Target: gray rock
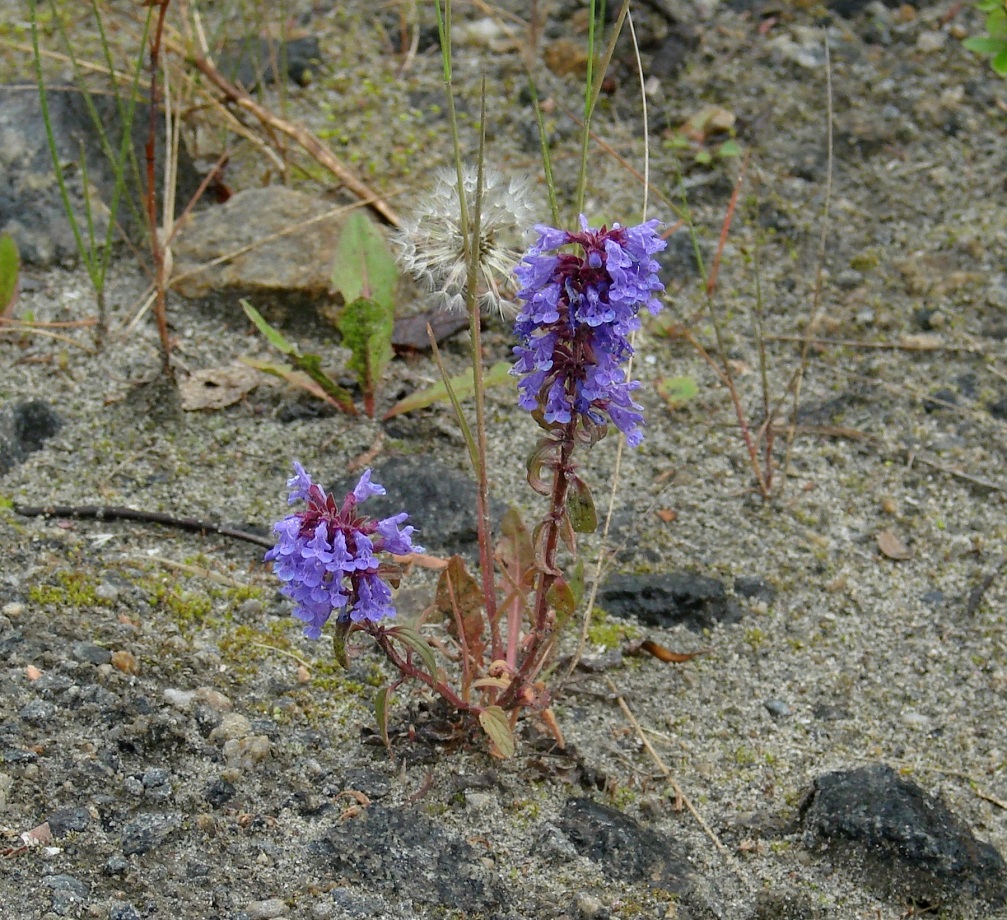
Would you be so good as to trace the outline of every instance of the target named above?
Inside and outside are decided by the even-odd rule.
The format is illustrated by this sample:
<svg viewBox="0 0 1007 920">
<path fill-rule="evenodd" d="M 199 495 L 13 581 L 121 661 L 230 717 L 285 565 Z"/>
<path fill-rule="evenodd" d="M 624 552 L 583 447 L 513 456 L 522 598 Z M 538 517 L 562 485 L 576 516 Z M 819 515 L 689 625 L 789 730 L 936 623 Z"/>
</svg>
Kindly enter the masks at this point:
<svg viewBox="0 0 1007 920">
<path fill-rule="evenodd" d="M 140 916 L 135 907 L 127 902 L 115 901 L 110 905 L 109 912 L 109 920 L 140 920 Z"/>
<path fill-rule="evenodd" d="M 482 911 L 513 900 L 498 875 L 481 861 L 482 853 L 458 835 L 445 831 L 416 808 L 393 809 L 374 804 L 352 821 L 333 825 L 321 839 L 309 846 L 309 850 L 324 859 L 336 873 L 361 882 L 370 888 L 410 898 L 415 902 L 466 912 Z"/>
<path fill-rule="evenodd" d="M 647 625 L 666 627 L 681 625 L 696 631 L 712 627 L 716 622 L 733 623 L 741 619 L 742 611 L 737 602 L 727 596 L 725 587 L 721 581 L 708 577 L 685 572 L 676 572 L 664 575 L 614 575 L 605 582 L 598 594 L 599 605 L 610 615 L 626 619 L 634 615 Z"/>
<path fill-rule="evenodd" d="M 88 885 L 69 875 L 61 874 L 44 876 L 42 880 L 43 884 L 52 890 L 52 909 L 58 916 L 68 916 L 77 912 L 78 907 L 87 900 L 89 893 Z"/>
<path fill-rule="evenodd" d="M 386 495 L 370 497 L 362 508 L 371 517 L 380 518 L 407 510 L 410 516 L 409 523 L 417 528 L 417 541 L 427 549 L 443 550 L 448 553 L 473 552 L 477 538 L 477 525 L 475 511 L 476 485 L 473 480 L 456 469 L 426 457 L 395 457 L 374 468 L 372 479 L 386 488 Z M 339 500 L 355 486 L 360 476 L 340 480 L 331 491 Z M 495 501 L 491 510 L 495 524 L 503 517 L 504 505 Z"/>
<path fill-rule="evenodd" d="M 25 459 L 28 454 L 41 448 L 46 441 L 58 432 L 63 421 L 45 400 L 38 399 L 8 402 L 0 410 L 0 477 Z"/>
<path fill-rule="evenodd" d="M 124 855 L 143 854 L 163 844 L 181 824 L 181 817 L 177 815 L 152 813 L 138 816 L 124 826 L 122 833 L 122 846 Z"/>
<path fill-rule="evenodd" d="M 856 769 L 826 774 L 817 778 L 812 792 L 803 809 L 804 837 L 807 846 L 833 851 L 835 859 L 843 859 L 854 873 L 862 874 L 868 885 L 886 896 L 910 899 L 931 904 L 968 899 L 989 902 L 1001 907 L 1007 900 L 1007 865 L 994 847 L 975 838 L 971 830 L 940 801 L 931 796 L 914 783 L 900 777 L 887 764 L 875 764 Z"/>
<path fill-rule="evenodd" d="M 12 233 L 25 263 L 43 266 L 77 260 L 77 247 L 62 201 L 53 166 L 36 85 L 32 82 L 0 86 L 0 176 L 0 232 Z M 96 239 L 104 240 L 108 224 L 108 211 L 116 179 L 85 97 L 75 89 L 50 88 L 46 94 L 58 155 L 63 164 L 68 194 L 79 225 L 86 234 L 85 199 L 91 199 Z M 98 91 L 90 97 L 110 146 L 117 152 L 123 132 L 123 123 L 115 96 Z M 127 203 L 141 200 L 131 172 L 127 169 L 127 187 L 118 217 L 134 240 L 142 239 L 142 217 Z M 189 200 L 201 181 L 183 148 L 179 158 L 178 214 Z M 137 162 L 144 163 L 148 108 L 141 104 L 135 108 L 131 134 Z M 161 137 L 158 131 L 157 174 L 162 174 Z M 87 167 L 88 195 L 79 164 L 82 153 Z"/>
<path fill-rule="evenodd" d="M 185 297 L 202 298 L 211 295 L 283 295 L 310 300 L 322 298 L 328 294 L 341 222 L 338 217 L 330 217 L 265 241 L 269 237 L 334 210 L 332 204 L 281 186 L 239 191 L 223 205 L 191 215 L 179 230 L 173 249 L 174 269 L 172 288 Z M 212 266 L 207 263 L 246 247 L 252 247 L 235 257 Z"/>
<path fill-rule="evenodd" d="M 79 832 L 84 830 L 90 822 L 91 818 L 90 812 L 84 807 L 58 809 L 50 814 L 46 819 L 54 838 L 60 838 L 71 832 Z"/>
<path fill-rule="evenodd" d="M 95 665 L 101 665 L 110 662 L 111 658 L 111 652 L 107 649 L 89 642 L 76 642 L 72 647 L 71 653 L 76 660 L 84 662 L 88 662 Z"/>
<path fill-rule="evenodd" d="M 270 899 L 252 902 L 246 906 L 245 911 L 250 920 L 271 920 L 278 917 L 286 916 L 288 912 L 287 906 L 283 900 L 278 898 L 272 898 Z"/>
<path fill-rule="evenodd" d="M 667 836 L 651 831 L 623 812 L 584 798 L 574 798 L 567 802 L 558 826 L 580 855 L 597 862 L 606 875 L 627 882 L 643 882 L 677 894 L 683 894 L 693 890 L 695 883 L 684 847 Z"/>
<path fill-rule="evenodd" d="M 43 700 L 36 699 L 28 703 L 19 711 L 19 715 L 22 720 L 33 726 L 42 726 L 51 720 L 55 714 L 56 708 L 53 704 Z"/>
</svg>

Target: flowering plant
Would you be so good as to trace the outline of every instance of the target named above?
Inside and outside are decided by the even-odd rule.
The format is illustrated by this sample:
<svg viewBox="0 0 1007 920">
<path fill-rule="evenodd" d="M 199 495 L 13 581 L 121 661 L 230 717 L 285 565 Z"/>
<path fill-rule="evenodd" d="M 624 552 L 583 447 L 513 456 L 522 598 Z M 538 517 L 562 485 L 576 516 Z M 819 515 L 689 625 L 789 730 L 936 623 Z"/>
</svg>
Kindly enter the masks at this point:
<svg viewBox="0 0 1007 920">
<path fill-rule="evenodd" d="M 514 271 L 521 307 L 514 325 L 518 402 L 545 431 L 528 464 L 528 484 L 550 499 L 544 518 L 530 533 L 513 510 L 503 520 L 501 541 L 493 554 L 487 526 L 480 526 L 481 586 L 455 555 L 441 571 L 435 605 L 449 620 L 460 675 L 453 682 L 420 632 L 412 627 L 385 625 L 395 614 L 390 586 L 397 585 L 402 570 L 395 559 L 420 552 L 405 512 L 377 521 L 361 515 L 358 505 L 384 490 L 365 473 L 340 505 L 313 481 L 298 462 L 289 483 L 291 502 L 304 501 L 307 507 L 274 525 L 279 542 L 267 554 L 310 638 L 317 638 L 334 613 L 336 658 L 346 663 L 345 639 L 354 629 L 370 634 L 402 676 L 422 681 L 457 710 L 475 715 L 501 756 L 514 751 L 513 727 L 521 709 L 537 711 L 561 740 L 550 706 L 550 695 L 540 677 L 555 650 L 559 632 L 576 608 L 577 598 L 557 563 L 561 542 L 575 552 L 575 533 L 593 531 L 598 523 L 589 487 L 576 472 L 576 448 L 593 445 L 607 434 L 611 422 L 633 447 L 643 440 L 644 412 L 631 396 L 640 383 L 627 379 L 624 365 L 633 352 L 630 336 L 640 327 L 639 310 L 659 311 L 656 295 L 663 289 L 653 255 L 664 248 L 656 219 L 634 227 L 591 228 L 582 215 L 578 232 L 537 225 L 537 240 Z M 423 278 L 460 280 L 415 242 L 404 250 L 408 264 L 422 263 Z M 387 689 L 378 698 L 379 721 L 386 732 Z M 456 256 L 441 248 L 442 263 Z M 392 560 L 378 562 L 378 554 L 392 555 Z"/>
</svg>

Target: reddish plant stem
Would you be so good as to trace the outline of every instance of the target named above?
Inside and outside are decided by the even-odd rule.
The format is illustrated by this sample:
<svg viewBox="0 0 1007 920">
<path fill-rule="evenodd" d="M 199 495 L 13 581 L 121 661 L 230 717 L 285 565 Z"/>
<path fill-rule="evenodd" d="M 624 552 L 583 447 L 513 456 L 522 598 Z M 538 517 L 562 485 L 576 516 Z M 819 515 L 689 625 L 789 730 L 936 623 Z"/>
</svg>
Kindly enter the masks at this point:
<svg viewBox="0 0 1007 920">
<path fill-rule="evenodd" d="M 157 77 L 161 44 L 165 19 L 170 0 L 157 0 L 159 8 L 156 25 L 150 40 L 150 93 L 148 134 L 145 147 L 147 189 L 146 202 L 155 279 L 155 313 L 162 350 L 162 370 L 167 378 L 174 379 L 170 361 L 171 347 L 167 323 L 165 262 L 164 253 L 158 234 L 157 196 L 156 191 L 156 139 L 160 97 Z M 165 157 L 171 155 L 166 148 Z"/>
<path fill-rule="evenodd" d="M 469 712 L 477 716 L 483 708 L 465 701 L 447 684 L 415 666 L 409 657 L 404 657 L 397 651 L 392 643 L 392 639 L 382 627 L 372 627 L 367 629 L 392 664 L 404 677 L 416 679 L 425 684 L 437 693 L 452 707 L 460 712 Z"/>
<path fill-rule="evenodd" d="M 576 414 L 563 430 L 558 461 L 555 468 L 549 511 L 542 525 L 545 529 L 542 555 L 538 562 L 540 568 L 532 617 L 532 630 L 529 646 L 522 659 L 521 664 L 510 685 L 497 703 L 505 709 L 519 705 L 524 687 L 538 672 L 541 666 L 540 658 L 543 649 L 549 649 L 551 632 L 548 626 L 549 603 L 548 595 L 559 574 L 556 562 L 562 523 L 564 517 L 569 480 L 574 471 L 572 459 L 576 444 L 575 439 L 577 420 Z"/>
</svg>

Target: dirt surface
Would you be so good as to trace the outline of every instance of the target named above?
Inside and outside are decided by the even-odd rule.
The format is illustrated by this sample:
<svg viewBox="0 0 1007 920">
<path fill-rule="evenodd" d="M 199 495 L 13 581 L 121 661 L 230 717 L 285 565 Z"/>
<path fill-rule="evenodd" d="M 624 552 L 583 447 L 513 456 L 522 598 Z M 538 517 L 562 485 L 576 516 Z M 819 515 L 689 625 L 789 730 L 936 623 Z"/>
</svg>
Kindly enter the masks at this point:
<svg viewBox="0 0 1007 920">
<path fill-rule="evenodd" d="M 753 309 L 762 300 L 771 401 L 780 399 L 800 359 L 799 336 L 817 311 L 795 440 L 778 434 L 773 498 L 759 499 L 727 390 L 692 347 L 666 330 L 683 320 L 717 353 L 687 234 L 672 235 L 666 259 L 667 313 L 640 338 L 636 368 L 649 425 L 642 448 L 622 453 L 610 571 L 642 575 L 684 570 L 722 580 L 760 577 L 773 592 L 738 600 L 741 619 L 700 633 L 604 621 L 592 632 L 591 655 L 644 635 L 677 651 L 714 650 L 681 666 L 631 657 L 604 673 L 578 673 L 562 690 L 555 712 L 577 758 L 543 751 L 530 724 L 516 758 L 496 763 L 476 744 L 451 742 L 418 693 L 397 698 L 393 759 L 371 737 L 373 694 L 392 674 L 372 649 L 359 648 L 347 673 L 331 666 L 328 644 L 306 641 L 254 545 L 142 524 L 30 518 L 0 511 L 0 826 L 0 917 L 461 917 L 902 917 L 914 893 L 861 870 L 863 855 L 823 852 L 802 834 L 799 806 L 816 776 L 882 761 L 942 800 L 981 839 L 1007 854 L 1005 417 L 1007 413 L 1006 87 L 959 44 L 980 22 L 954 3 L 890 10 L 875 4 L 846 19 L 787 8 L 692 7 L 685 38 L 651 7 L 638 11 L 652 129 L 650 214 L 674 225 L 683 187 L 709 263 L 741 161 L 718 159 L 719 136 L 680 148 L 670 134 L 708 104 L 734 113 L 737 144 L 751 160 L 721 263 L 715 305 L 744 406 L 758 428 L 762 412 Z M 4 502 L 119 505 L 266 528 L 286 512 L 284 484 L 294 457 L 329 484 L 385 432 L 379 456 L 429 456 L 464 470 L 463 447 L 443 406 L 384 423 L 324 412 L 298 392 L 267 380 L 227 410 L 186 413 L 160 377 L 156 332 L 148 316 L 133 324 L 146 281 L 125 252 L 111 272 L 112 344 L 93 355 L 89 329 L 58 329 L 0 337 L 0 400 L 45 399 L 64 422 L 59 432 L 0 479 Z M 405 212 L 450 150 L 439 106 L 440 57 L 428 46 L 433 10 L 423 9 L 420 52 L 403 67 L 397 11 L 350 3 L 297 11 L 324 51 L 312 85 L 286 89 L 287 105 Z M 483 72 L 491 93 L 488 159 L 499 170 L 540 175 L 517 44 L 473 8 L 455 47 L 468 144 Z M 171 299 L 179 375 L 267 353 L 234 303 Z M 583 795 L 626 812 L 680 873 L 633 874 L 611 853 L 579 854 L 559 827 Z M 537 430 L 503 389 L 490 394 L 493 491 L 503 500 L 540 514 L 521 471 Z M 628 46 L 620 46 L 596 130 L 618 157 L 642 168 L 642 120 Z M 94 312 L 83 271 L 26 271 L 18 310 L 46 322 L 76 321 Z M 593 220 L 639 220 L 641 185 L 613 153 L 594 152 L 587 210 Z M 561 194 L 569 200 L 575 174 L 578 80 L 543 73 Z M 287 315 L 303 349 L 342 360 L 336 332 L 310 308 Z M 437 377 L 423 355 L 392 364 L 379 408 Z M 583 46 L 577 10 L 549 4 L 543 47 L 563 59 L 562 37 Z M 612 483 L 617 444 L 608 438 L 585 459 L 585 476 L 601 496 Z M 613 698 L 620 691 L 693 809 L 676 809 L 676 795 Z M 699 395 L 674 410 L 658 395 L 661 377 L 692 376 Z M 420 570 L 403 584 L 401 616 L 415 616 L 432 581 Z M 232 181 L 254 186 L 268 170 L 241 149 Z M 50 820 L 52 845 L 20 851 L 17 835 Z M 489 359 L 508 356 L 508 330 L 494 319 L 487 332 Z M 830 174 L 824 37 L 830 42 L 834 164 Z M 819 308 L 813 295 L 825 202 L 830 207 Z M 951 899 L 939 916 L 1007 916 Z M 465 365 L 463 337 L 445 346 L 452 370 Z M 581 546 L 590 565 L 600 552 L 597 538 Z M 473 23 L 495 28 L 489 48 Z"/>
</svg>

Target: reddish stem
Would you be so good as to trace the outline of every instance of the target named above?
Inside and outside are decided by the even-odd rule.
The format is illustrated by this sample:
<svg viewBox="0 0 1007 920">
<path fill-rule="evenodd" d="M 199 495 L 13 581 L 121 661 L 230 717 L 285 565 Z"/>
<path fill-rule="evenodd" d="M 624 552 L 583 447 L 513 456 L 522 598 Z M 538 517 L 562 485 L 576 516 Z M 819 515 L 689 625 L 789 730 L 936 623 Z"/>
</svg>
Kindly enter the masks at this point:
<svg viewBox="0 0 1007 920">
<path fill-rule="evenodd" d="M 532 628 L 529 646 L 511 683 L 498 702 L 501 707 L 505 709 L 517 706 L 525 686 L 538 672 L 541 666 L 540 658 L 543 648 L 548 649 L 551 631 L 548 627 L 549 602 L 548 595 L 559 574 L 556 560 L 570 477 L 574 471 L 572 459 L 575 448 L 575 436 L 577 419 L 576 414 L 564 428 L 560 446 L 559 459 L 555 467 L 549 511 L 543 522 L 545 537 L 542 556 L 538 561 L 539 573 L 532 619 Z"/>
<path fill-rule="evenodd" d="M 155 160 L 157 123 L 160 98 L 157 78 L 159 57 L 165 19 L 170 0 L 160 0 L 156 25 L 150 41 L 150 93 L 148 134 L 145 147 L 147 190 L 147 207 L 152 256 L 154 264 L 156 300 L 155 313 L 162 350 L 163 372 L 170 379 L 174 379 L 170 361 L 171 347 L 167 322 L 165 262 L 163 249 L 158 236 L 158 227 Z M 165 157 L 171 155 L 166 148 Z"/>
<path fill-rule="evenodd" d="M 481 707 L 465 701 L 450 686 L 412 664 L 411 656 L 404 657 L 395 649 L 390 637 L 382 627 L 372 626 L 367 629 L 392 664 L 403 676 L 421 681 L 441 696 L 452 707 L 460 712 L 468 712 L 477 715 L 482 711 Z"/>
</svg>

